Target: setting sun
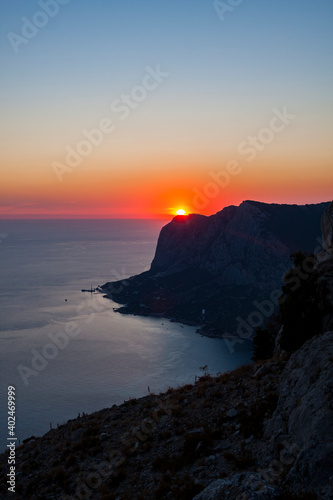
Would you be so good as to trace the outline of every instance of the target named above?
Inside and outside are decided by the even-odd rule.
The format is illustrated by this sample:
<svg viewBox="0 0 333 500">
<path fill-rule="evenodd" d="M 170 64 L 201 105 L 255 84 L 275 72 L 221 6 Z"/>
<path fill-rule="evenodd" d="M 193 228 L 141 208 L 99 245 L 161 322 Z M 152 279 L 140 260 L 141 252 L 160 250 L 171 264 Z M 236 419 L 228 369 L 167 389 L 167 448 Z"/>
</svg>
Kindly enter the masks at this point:
<svg viewBox="0 0 333 500">
<path fill-rule="evenodd" d="M 176 213 L 178 215 L 185 215 L 186 213 L 187 212 L 183 209 L 178 209 Z"/>
</svg>

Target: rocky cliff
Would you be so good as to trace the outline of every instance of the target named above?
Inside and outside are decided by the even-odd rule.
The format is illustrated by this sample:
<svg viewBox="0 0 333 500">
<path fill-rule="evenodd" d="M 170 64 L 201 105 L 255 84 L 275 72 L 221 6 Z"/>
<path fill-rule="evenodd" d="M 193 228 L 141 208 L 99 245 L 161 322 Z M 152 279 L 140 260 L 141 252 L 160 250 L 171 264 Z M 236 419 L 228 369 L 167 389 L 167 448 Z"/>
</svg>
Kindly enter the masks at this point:
<svg viewBox="0 0 333 500">
<path fill-rule="evenodd" d="M 273 309 L 277 304 L 277 295 L 281 287 L 283 274 L 288 267 L 290 254 L 299 250 L 311 252 L 320 247 L 320 219 L 328 203 L 304 206 L 268 204 L 245 200 L 239 207 L 230 206 L 210 217 L 199 215 L 177 216 L 161 230 L 154 258 L 149 271 L 120 282 L 108 283 L 102 287 L 107 296 L 124 306 L 119 308 L 119 312 L 139 314 L 158 314 L 190 324 L 200 325 L 203 333 L 218 336 L 239 332 L 240 322 L 246 320 L 249 314 L 256 312 L 258 318 L 258 305 L 260 301 L 270 299 Z M 246 327 L 252 331 L 255 327 L 251 324 Z"/>
<path fill-rule="evenodd" d="M 333 246 L 333 201 L 325 211 L 322 218 L 321 223 L 322 234 L 323 242 L 323 247 L 324 251 L 332 252 Z"/>
<path fill-rule="evenodd" d="M 319 282 L 322 288 L 325 289 L 328 303 L 333 305 L 333 201 L 328 209 L 326 209 L 323 216 L 321 225 L 322 229 L 323 245 L 323 251 L 318 254 L 316 269 L 319 275 Z M 323 316 L 323 329 L 326 330 L 333 329 L 333 309 Z"/>
<path fill-rule="evenodd" d="M 333 499 L 333 494 L 333 331 L 310 340 L 291 356 L 283 368 L 280 361 L 272 359 L 253 372 L 260 396 L 266 398 L 270 395 L 272 388 L 277 396 L 277 403 L 271 415 L 266 411 L 264 416 L 262 437 L 258 440 L 254 434 L 250 439 L 245 439 L 243 449 L 255 457 L 257 468 L 246 467 L 212 483 L 193 499 L 196 500 L 246 500 Z M 246 410 L 249 420 L 253 419 L 253 411 Z M 260 422 L 263 415 L 257 417 Z M 243 400 L 239 407 L 243 408 Z"/>
</svg>

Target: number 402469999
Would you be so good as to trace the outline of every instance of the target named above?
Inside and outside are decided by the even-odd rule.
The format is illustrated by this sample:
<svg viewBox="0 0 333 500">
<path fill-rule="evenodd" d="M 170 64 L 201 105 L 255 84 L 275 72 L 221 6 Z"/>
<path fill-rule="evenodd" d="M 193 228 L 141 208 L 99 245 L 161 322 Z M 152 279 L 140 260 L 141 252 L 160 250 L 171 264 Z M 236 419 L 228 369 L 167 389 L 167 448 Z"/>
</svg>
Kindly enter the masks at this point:
<svg viewBox="0 0 333 500">
<path fill-rule="evenodd" d="M 15 387 L 9 385 L 8 390 L 8 432 L 10 436 L 14 436 L 15 434 Z"/>
</svg>

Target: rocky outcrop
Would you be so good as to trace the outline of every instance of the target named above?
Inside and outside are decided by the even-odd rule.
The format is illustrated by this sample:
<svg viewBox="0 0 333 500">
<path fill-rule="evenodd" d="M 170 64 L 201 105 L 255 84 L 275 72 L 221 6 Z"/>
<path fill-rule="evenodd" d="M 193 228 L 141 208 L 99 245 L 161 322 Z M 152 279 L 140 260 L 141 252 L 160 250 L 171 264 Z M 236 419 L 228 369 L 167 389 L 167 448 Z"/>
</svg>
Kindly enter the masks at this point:
<svg viewBox="0 0 333 500">
<path fill-rule="evenodd" d="M 323 248 L 324 250 L 328 250 L 333 248 L 333 202 L 332 202 L 329 208 L 326 209 L 324 213 L 322 218 L 321 225 L 323 240 Z"/>
<path fill-rule="evenodd" d="M 270 216 L 265 210 L 265 205 L 253 202 L 244 202 L 238 207 L 228 207 L 215 215 L 210 217 L 191 215 L 187 217 L 177 217 L 169 224 L 162 229 L 158 242 L 155 256 L 151 265 L 151 272 L 169 274 L 188 268 L 198 269 L 219 278 L 219 282 L 225 286 L 253 286 L 260 289 L 266 289 L 270 286 L 275 286 L 285 268 L 285 263 L 289 257 L 292 244 L 287 238 L 279 238 L 269 223 Z"/>
<path fill-rule="evenodd" d="M 281 376 L 278 389 L 279 393 L 279 400 L 275 411 L 271 419 L 265 423 L 265 435 L 270 441 L 271 445 L 270 452 L 273 453 L 279 443 L 288 442 L 294 451 L 294 459 L 284 481 L 292 488 L 294 484 L 301 483 L 306 492 L 312 489 L 318 492 L 323 487 L 322 495 L 329 490 L 333 477 L 332 465 L 333 461 L 333 330 L 310 340 L 291 356 Z"/>
<path fill-rule="evenodd" d="M 317 259 L 316 270 L 319 276 L 318 281 L 319 288 L 321 292 L 320 295 L 322 297 L 322 308 L 325 312 L 323 315 L 323 331 L 333 329 L 333 201 L 330 206 L 324 212 L 321 223 L 323 243 L 323 251 L 319 253 Z"/>
<path fill-rule="evenodd" d="M 323 212 L 329 203 L 301 206 L 268 204 L 245 200 L 239 207 L 231 206 L 209 217 L 194 214 L 176 217 L 161 230 L 154 258 L 149 271 L 122 281 L 105 284 L 102 288 L 106 296 L 125 306 L 118 308 L 120 312 L 145 315 L 154 314 L 162 315 L 188 324 L 201 325 L 201 332 L 208 335 L 221 336 L 240 333 L 241 328 L 246 329 L 247 336 L 251 338 L 261 316 L 263 322 L 273 312 L 282 283 L 283 274 L 289 266 L 289 254 L 301 249 L 310 252 L 319 248 L 320 220 Z M 260 302 L 270 300 L 270 312 L 260 310 Z M 247 317 L 253 313 L 257 320 L 247 323 Z"/>
<path fill-rule="evenodd" d="M 193 500 L 237 500 L 242 499 L 249 500 L 283 498 L 306 498 L 333 499 L 333 473 L 332 469 L 333 457 L 333 332 L 326 332 L 324 335 L 311 339 L 292 355 L 281 372 L 281 361 L 268 361 L 255 370 L 254 377 L 259 382 L 261 387 L 272 388 L 272 376 L 278 375 L 279 379 L 275 389 L 278 394 L 278 402 L 271 418 L 266 419 L 264 423 L 264 432 L 260 442 L 253 440 L 247 447 L 256 457 L 258 467 L 254 470 L 244 470 L 213 482 L 197 495 Z"/>
<path fill-rule="evenodd" d="M 154 258 L 151 265 L 151 272 L 170 274 L 191 267 L 219 276 L 219 280 L 224 286 L 235 285 L 253 286 L 260 289 L 268 289 L 280 281 L 291 253 L 298 250 L 313 251 L 318 245 L 317 239 L 320 235 L 320 220 L 326 204 L 300 206 L 292 205 L 273 205 L 245 200 L 239 207 L 230 206 L 215 215 L 208 217 L 198 215 L 178 216 L 161 230 Z"/>
</svg>

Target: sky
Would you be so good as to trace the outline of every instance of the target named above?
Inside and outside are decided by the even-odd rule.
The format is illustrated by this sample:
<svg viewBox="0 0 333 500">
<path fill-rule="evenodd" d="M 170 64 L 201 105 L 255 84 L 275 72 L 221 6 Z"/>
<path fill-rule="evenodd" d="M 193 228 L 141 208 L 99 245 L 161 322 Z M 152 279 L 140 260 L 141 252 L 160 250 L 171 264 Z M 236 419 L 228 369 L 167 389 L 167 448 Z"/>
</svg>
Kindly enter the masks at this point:
<svg viewBox="0 0 333 500">
<path fill-rule="evenodd" d="M 0 218 L 25 217 L 168 218 L 179 209 L 208 215 L 248 199 L 271 203 L 314 203 L 332 200 L 333 176 L 332 160 L 333 84 L 333 5 L 332 0 L 227 0 L 223 1 L 199 0 L 42 0 L 2 0 L 0 6 L 0 61 L 1 157 Z"/>
</svg>

